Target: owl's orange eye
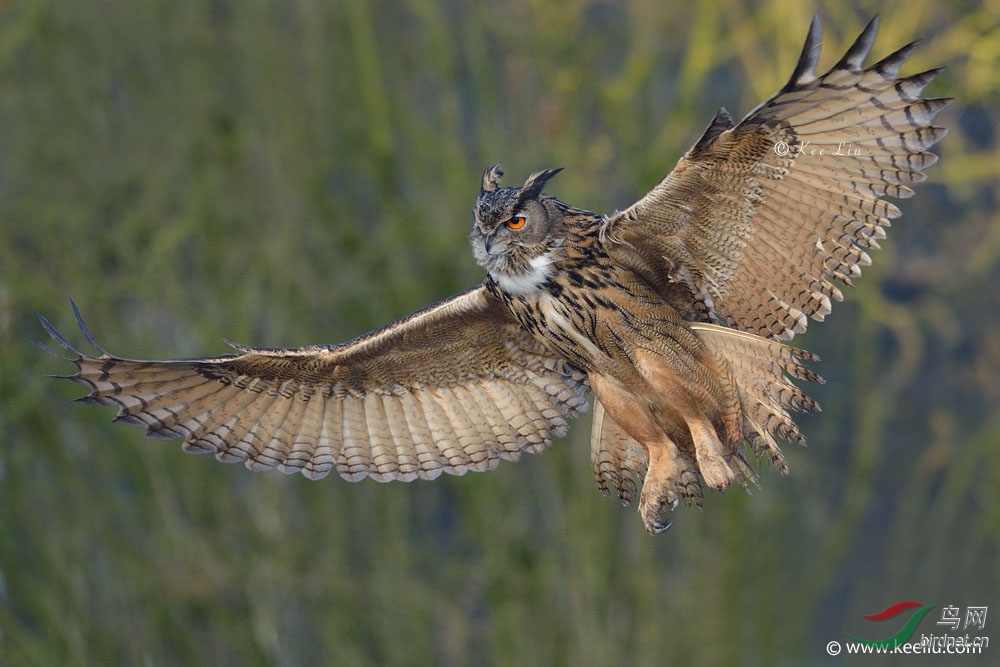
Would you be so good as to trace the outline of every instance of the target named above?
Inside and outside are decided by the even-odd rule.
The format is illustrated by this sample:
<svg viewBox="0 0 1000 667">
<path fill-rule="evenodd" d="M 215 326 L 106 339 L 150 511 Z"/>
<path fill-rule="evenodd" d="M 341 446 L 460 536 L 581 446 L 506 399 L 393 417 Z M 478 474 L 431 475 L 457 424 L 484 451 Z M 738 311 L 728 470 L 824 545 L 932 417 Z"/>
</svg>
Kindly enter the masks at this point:
<svg viewBox="0 0 1000 667">
<path fill-rule="evenodd" d="M 515 230 L 520 229 L 524 227 L 526 223 L 526 216 L 517 216 L 512 218 L 505 223 L 508 228 Z"/>
</svg>

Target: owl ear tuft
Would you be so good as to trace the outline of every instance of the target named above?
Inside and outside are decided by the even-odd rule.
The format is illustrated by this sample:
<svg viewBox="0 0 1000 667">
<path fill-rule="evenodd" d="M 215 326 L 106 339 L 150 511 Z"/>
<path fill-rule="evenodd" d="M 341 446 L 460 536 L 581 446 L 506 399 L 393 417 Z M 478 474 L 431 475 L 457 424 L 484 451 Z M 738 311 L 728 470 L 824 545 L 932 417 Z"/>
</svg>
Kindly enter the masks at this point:
<svg viewBox="0 0 1000 667">
<path fill-rule="evenodd" d="M 499 180 L 503 175 L 503 172 L 499 164 L 488 167 L 482 175 L 481 193 L 493 192 L 497 189 Z"/>
<path fill-rule="evenodd" d="M 541 193 L 547 181 L 560 172 L 562 168 L 549 169 L 533 173 L 526 181 L 519 194 L 519 200 L 522 201 L 536 197 Z"/>
</svg>

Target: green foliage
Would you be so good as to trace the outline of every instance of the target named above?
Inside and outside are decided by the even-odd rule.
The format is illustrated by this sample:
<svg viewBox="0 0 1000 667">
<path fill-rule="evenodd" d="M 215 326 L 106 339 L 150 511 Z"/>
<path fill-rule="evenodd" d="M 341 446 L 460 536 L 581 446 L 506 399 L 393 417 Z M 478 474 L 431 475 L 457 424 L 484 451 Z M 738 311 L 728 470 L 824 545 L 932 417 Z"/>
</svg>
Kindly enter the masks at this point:
<svg viewBox="0 0 1000 667">
<path fill-rule="evenodd" d="M 483 475 L 386 486 L 263 474 L 181 454 L 175 442 L 143 441 L 140 432 L 108 424 L 109 411 L 68 404 L 76 390 L 41 377 L 70 368 L 29 344 L 44 335 L 32 314 L 41 310 L 76 341 L 67 300 L 75 297 L 101 344 L 124 356 L 159 358 L 222 353 L 221 337 L 266 347 L 341 341 L 482 280 L 465 242 L 482 167 L 500 160 L 513 181 L 542 167 L 566 166 L 551 190 L 568 201 L 602 212 L 626 206 L 663 176 L 723 103 L 738 117 L 782 84 L 791 72 L 814 7 L 772 0 L 747 3 L 569 2 L 172 2 L 14 0 L 0 7 L 0 661 L 6 664 L 797 664 L 827 660 L 825 642 L 862 629 L 860 617 L 904 598 L 963 607 L 997 602 L 1000 547 L 1000 289 L 998 3 L 819 3 L 828 67 L 877 10 L 883 17 L 877 57 L 920 35 L 926 39 L 906 71 L 949 65 L 928 93 L 958 98 L 938 121 L 951 129 L 933 169 L 857 289 L 800 343 L 823 355 L 822 416 L 801 419 L 812 448 L 790 452 L 791 478 L 762 471 L 762 491 L 708 496 L 704 511 L 680 511 L 669 533 L 650 539 L 637 516 L 595 493 L 589 461 L 587 419 L 549 452 Z"/>
</svg>

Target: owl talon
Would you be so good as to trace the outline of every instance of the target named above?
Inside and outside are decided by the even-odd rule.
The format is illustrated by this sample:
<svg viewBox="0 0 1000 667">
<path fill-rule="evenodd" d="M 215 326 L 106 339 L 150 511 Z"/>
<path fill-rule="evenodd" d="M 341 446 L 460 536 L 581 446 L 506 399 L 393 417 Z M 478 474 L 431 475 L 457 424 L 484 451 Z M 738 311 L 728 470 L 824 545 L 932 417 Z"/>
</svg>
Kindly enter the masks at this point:
<svg viewBox="0 0 1000 667">
<path fill-rule="evenodd" d="M 645 525 L 648 533 L 652 535 L 656 535 L 666 531 L 672 526 L 671 522 L 662 523 L 657 520 L 651 522 L 647 521 Z"/>
<path fill-rule="evenodd" d="M 668 529 L 672 522 L 663 520 L 662 517 L 667 511 L 672 512 L 679 506 L 680 498 L 669 482 L 662 482 L 648 481 L 644 487 L 639 501 L 639 511 L 647 531 L 653 535 L 661 533 Z M 660 486 L 659 490 L 652 488 Z"/>
</svg>

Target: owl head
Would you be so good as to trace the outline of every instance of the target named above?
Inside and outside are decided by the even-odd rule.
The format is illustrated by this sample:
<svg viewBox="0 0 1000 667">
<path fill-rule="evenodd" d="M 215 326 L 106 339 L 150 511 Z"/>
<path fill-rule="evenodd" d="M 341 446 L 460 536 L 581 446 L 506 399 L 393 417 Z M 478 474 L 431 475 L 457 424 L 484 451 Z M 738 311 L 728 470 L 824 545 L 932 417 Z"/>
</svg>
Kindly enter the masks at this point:
<svg viewBox="0 0 1000 667">
<path fill-rule="evenodd" d="M 486 169 L 483 174 L 481 189 L 474 208 L 475 222 L 470 236 L 476 260 L 497 280 L 530 274 L 538 265 L 538 258 L 548 257 L 549 251 L 562 244 L 564 237 L 561 230 L 565 205 L 557 199 L 542 192 L 544 185 L 562 169 L 545 170 L 531 174 L 522 187 L 499 187 L 498 182 L 503 173 L 498 164 Z"/>
</svg>

